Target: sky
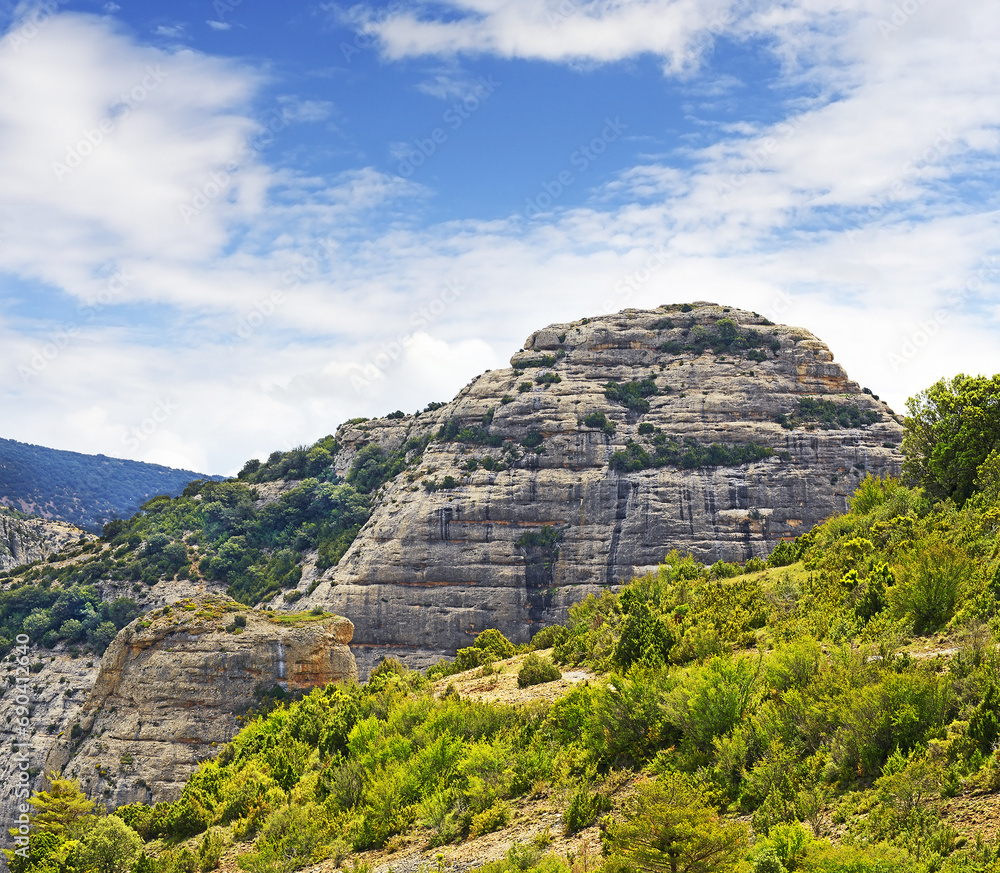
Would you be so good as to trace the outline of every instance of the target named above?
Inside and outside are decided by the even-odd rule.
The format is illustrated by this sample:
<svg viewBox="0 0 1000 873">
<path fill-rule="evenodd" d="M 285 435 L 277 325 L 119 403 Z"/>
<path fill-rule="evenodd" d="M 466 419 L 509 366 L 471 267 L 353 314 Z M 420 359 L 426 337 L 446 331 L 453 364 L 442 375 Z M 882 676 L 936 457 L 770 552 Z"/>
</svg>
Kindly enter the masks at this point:
<svg viewBox="0 0 1000 873">
<path fill-rule="evenodd" d="M 484 370 L 504 367 L 534 329 L 634 307 L 706 300 L 751 310 L 819 335 L 852 378 L 904 414 L 906 400 L 944 376 L 999 372 L 1000 3 L 986 0 L 453 0 L 383 4 L 245 0 L 76 0 L 13 4 L 0 4 L 0 437 L 232 476 L 247 459 L 317 441 L 346 420 L 445 401 Z"/>
</svg>

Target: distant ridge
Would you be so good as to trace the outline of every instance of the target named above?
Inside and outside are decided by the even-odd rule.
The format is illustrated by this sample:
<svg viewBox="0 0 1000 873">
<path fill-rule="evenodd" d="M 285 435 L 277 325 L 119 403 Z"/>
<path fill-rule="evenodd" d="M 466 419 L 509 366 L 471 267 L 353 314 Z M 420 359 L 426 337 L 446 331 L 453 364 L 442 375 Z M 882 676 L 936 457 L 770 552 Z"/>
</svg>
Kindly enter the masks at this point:
<svg viewBox="0 0 1000 873">
<path fill-rule="evenodd" d="M 115 517 L 130 517 L 147 499 L 160 494 L 178 496 L 188 483 L 196 479 L 221 479 L 225 478 L 148 463 L 53 449 L 0 438 L 0 503 L 24 512 L 70 523 L 97 533 L 106 522 Z"/>
</svg>

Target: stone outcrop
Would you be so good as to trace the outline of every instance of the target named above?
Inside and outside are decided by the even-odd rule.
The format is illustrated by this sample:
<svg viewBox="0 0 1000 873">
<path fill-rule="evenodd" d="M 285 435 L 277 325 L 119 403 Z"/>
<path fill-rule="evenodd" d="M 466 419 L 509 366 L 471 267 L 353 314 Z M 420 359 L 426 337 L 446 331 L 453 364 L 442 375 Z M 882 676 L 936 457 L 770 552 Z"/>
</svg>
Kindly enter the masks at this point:
<svg viewBox="0 0 1000 873">
<path fill-rule="evenodd" d="M 68 523 L 33 517 L 18 517 L 0 508 L 0 571 L 43 559 L 81 540 L 94 539 L 92 535 Z"/>
<path fill-rule="evenodd" d="M 497 627 L 518 643 L 546 624 L 564 620 L 569 606 L 605 586 L 618 584 L 662 561 L 671 548 L 690 552 L 703 563 L 766 557 L 779 540 L 792 538 L 845 507 L 847 498 L 865 474 L 899 474 L 901 428 L 891 410 L 850 379 L 821 341 L 804 329 L 773 324 L 753 313 L 703 303 L 623 313 L 550 326 L 532 334 L 507 367 L 475 378 L 451 403 L 415 416 L 350 423 L 338 429 L 337 472 L 346 475 L 359 451 L 370 443 L 406 453 L 411 465 L 380 489 L 373 514 L 339 564 L 322 575 L 306 572 L 300 585 L 306 605 L 320 605 L 351 618 L 362 676 L 387 652 L 421 667 L 466 645 L 484 628 Z M 756 446 L 773 450 L 771 456 L 737 466 L 654 466 L 622 473 L 610 461 L 633 441 L 650 454 L 665 437 L 681 444 Z M 857 426 L 824 425 L 799 414 L 802 400 L 828 402 L 855 415 Z M 608 397 L 605 386 L 612 379 L 620 384 L 653 379 L 657 392 L 633 409 Z M 697 339 L 722 329 L 751 340 L 752 347 L 697 349 Z M 584 421 L 594 413 L 603 413 L 609 425 Z"/>
<path fill-rule="evenodd" d="M 76 656 L 64 651 L 54 652 L 29 645 L 27 654 L 22 656 L 19 648 L 12 651 L 0 664 L 3 692 L 0 696 L 0 760 L 5 761 L 5 778 L 0 781 L 0 828 L 4 834 L 15 824 L 18 804 L 14 795 L 19 786 L 21 754 L 27 755 L 29 786 L 33 792 L 43 788 L 43 766 L 50 751 L 60 740 L 60 732 L 77 719 L 98 671 L 98 662 L 90 656 Z M 26 698 L 29 712 L 26 717 L 22 712 Z M 20 684 L 16 679 L 26 677 L 30 680 Z"/>
<path fill-rule="evenodd" d="M 251 610 L 227 598 L 211 596 L 186 600 L 148 614 L 123 629 L 105 652 L 89 695 L 71 727 L 64 723 L 63 735 L 48 752 L 44 769 L 77 779 L 88 796 L 103 799 L 110 807 L 137 801 L 150 803 L 177 798 L 189 774 L 239 731 L 241 716 L 276 685 L 289 692 L 303 691 L 332 682 L 357 680 L 357 667 L 349 646 L 353 632 L 352 622 L 336 616 L 271 614 Z"/>
</svg>

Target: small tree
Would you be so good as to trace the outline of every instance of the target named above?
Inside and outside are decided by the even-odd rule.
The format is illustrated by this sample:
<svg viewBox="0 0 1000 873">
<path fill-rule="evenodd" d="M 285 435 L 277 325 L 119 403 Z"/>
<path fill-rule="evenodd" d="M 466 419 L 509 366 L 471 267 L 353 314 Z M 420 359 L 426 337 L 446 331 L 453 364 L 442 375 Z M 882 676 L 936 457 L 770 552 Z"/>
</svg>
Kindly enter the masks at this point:
<svg viewBox="0 0 1000 873">
<path fill-rule="evenodd" d="M 136 832 L 115 815 L 110 815 L 99 820 L 82 840 L 77 855 L 84 869 L 95 870 L 99 873 L 128 873 L 142 848 L 142 840 Z"/>
<path fill-rule="evenodd" d="M 748 843 L 747 829 L 742 823 L 721 821 L 716 810 L 707 804 L 690 777 L 684 774 L 668 772 L 651 781 L 641 784 L 637 792 L 626 802 L 622 819 L 610 822 L 604 837 L 608 849 L 638 869 L 663 873 L 721 873 L 734 869 L 739 865 Z"/>
<path fill-rule="evenodd" d="M 952 498 L 960 505 L 975 491 L 977 471 L 995 449 L 1000 449 L 1000 374 L 990 378 L 960 374 L 949 380 L 943 379 L 906 402 L 909 413 L 904 423 L 903 452 L 905 456 L 903 471 L 907 483 L 923 486 L 930 496 L 937 499 Z"/>
<path fill-rule="evenodd" d="M 50 778 L 51 784 L 49 790 L 40 792 L 27 801 L 36 810 L 31 820 L 34 829 L 70 839 L 83 834 L 95 820 L 94 809 L 94 801 L 87 799 L 74 780 L 57 778 L 53 774 Z"/>
</svg>

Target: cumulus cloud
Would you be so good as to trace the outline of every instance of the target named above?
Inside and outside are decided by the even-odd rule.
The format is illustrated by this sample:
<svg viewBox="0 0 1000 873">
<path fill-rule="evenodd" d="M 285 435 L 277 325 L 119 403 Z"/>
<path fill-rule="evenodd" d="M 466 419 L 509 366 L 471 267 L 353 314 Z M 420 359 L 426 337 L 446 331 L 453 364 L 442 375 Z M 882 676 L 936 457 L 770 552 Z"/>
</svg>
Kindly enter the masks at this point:
<svg viewBox="0 0 1000 873">
<path fill-rule="evenodd" d="M 20 276 L 45 282 L 82 297 L 97 290 L 107 264 L 128 262 L 136 275 L 127 296 L 141 295 L 149 280 L 143 262 L 198 261 L 218 251 L 227 241 L 227 222 L 260 209 L 255 192 L 268 184 L 271 171 L 248 154 L 245 147 L 262 125 L 249 115 L 250 101 L 260 81 L 259 75 L 234 63 L 185 50 L 169 51 L 138 45 L 106 19 L 64 14 L 51 17 L 34 37 L 15 51 L 0 52 L 0 148 L 5 156 L 0 175 L 7 213 L 15 217 L 0 255 L 0 268 Z M 185 221 L 180 208 L 210 184 L 213 176 L 242 158 L 240 169 L 210 211 L 205 209 L 196 222 Z"/>
<path fill-rule="evenodd" d="M 669 76 L 692 71 L 717 35 L 750 42 L 778 59 L 783 97 L 774 120 L 716 125 L 699 144 L 645 159 L 596 185 L 583 207 L 552 207 L 544 217 L 422 224 L 412 216 L 432 191 L 366 166 L 324 179 L 268 164 L 254 142 L 270 124 L 324 120 L 333 107 L 289 98 L 263 113 L 253 104 L 263 79 L 239 64 L 185 50 L 169 52 L 139 44 L 102 19 L 60 14 L 15 52 L 0 53 L 0 190 L 0 270 L 60 290 L 82 303 L 68 341 L 27 322 L 15 307 L 0 310 L 0 340 L 11 363 L 32 375 L 10 378 L 3 391 L 16 439 L 234 473 L 246 458 L 317 439 L 345 419 L 448 399 L 478 371 L 503 365 L 533 328 L 622 308 L 701 299 L 731 303 L 817 332 L 851 373 L 901 410 L 905 399 L 954 367 L 995 370 L 998 213 L 989 181 L 997 175 L 1000 25 L 988 0 L 971 0 L 960 8 L 920 4 L 902 18 L 876 0 L 816 0 L 807 4 L 588 0 L 557 2 L 469 0 L 376 17 L 356 7 L 350 15 L 379 39 L 387 58 L 426 56 L 436 65 L 422 84 L 445 95 L 458 79 L 454 57 L 475 53 L 562 63 L 604 63 L 653 52 Z M 106 317 L 124 306 L 162 306 L 127 329 Z M 700 93 L 716 94 L 736 86 L 710 73 Z M 75 150 L 80 158 L 70 174 L 57 172 Z M 87 134 L 111 125 L 99 144 Z M 153 342 L 136 324 L 164 335 Z"/>
</svg>

